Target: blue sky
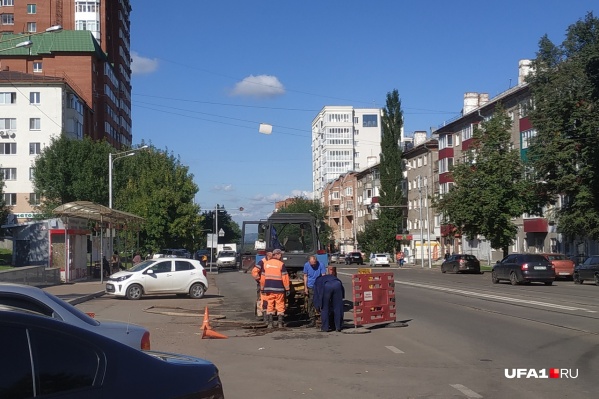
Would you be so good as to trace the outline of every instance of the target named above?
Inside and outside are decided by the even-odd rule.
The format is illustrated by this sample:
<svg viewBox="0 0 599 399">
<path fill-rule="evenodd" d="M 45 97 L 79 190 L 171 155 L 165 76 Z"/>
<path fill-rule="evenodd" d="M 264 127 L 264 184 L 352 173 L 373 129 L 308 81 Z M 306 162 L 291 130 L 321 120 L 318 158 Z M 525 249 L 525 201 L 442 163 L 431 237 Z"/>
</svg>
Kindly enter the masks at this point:
<svg viewBox="0 0 599 399">
<path fill-rule="evenodd" d="M 535 57 L 539 39 L 546 33 L 555 44 L 562 43 L 567 27 L 591 12 L 598 16 L 598 1 L 574 0 L 433 1 L 281 0 L 251 1 L 244 0 L 182 1 L 168 3 L 155 0 L 131 0 L 131 48 L 133 56 L 132 103 L 134 143 L 149 142 L 180 157 L 181 162 L 189 167 L 199 188 L 196 200 L 204 211 L 223 204 L 236 222 L 264 218 L 273 210 L 275 201 L 291 196 L 311 193 L 311 122 L 324 105 L 350 105 L 356 107 L 384 107 L 387 93 L 395 89 L 399 91 L 405 118 L 405 133 L 409 136 L 416 130 L 429 130 L 460 113 L 465 92 L 487 92 L 491 97 L 517 84 L 518 60 Z M 273 124 L 272 135 L 258 133 L 259 123 Z"/>
</svg>

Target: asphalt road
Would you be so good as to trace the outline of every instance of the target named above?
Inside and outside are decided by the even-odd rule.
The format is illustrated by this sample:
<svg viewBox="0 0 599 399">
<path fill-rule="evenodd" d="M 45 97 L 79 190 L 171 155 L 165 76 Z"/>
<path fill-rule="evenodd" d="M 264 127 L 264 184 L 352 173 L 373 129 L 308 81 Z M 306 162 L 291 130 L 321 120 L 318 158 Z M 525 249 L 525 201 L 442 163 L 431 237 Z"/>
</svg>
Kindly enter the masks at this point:
<svg viewBox="0 0 599 399">
<path fill-rule="evenodd" d="M 349 328 L 343 332 L 320 333 L 315 330 L 297 327 L 274 331 L 256 328 L 252 309 L 256 285 L 248 274 L 232 271 L 210 276 L 219 289 L 201 300 L 176 297 L 151 297 L 136 301 L 114 299 L 106 296 L 78 305 L 84 311 L 95 312 L 98 318 L 125 320 L 144 325 L 151 330 L 152 349 L 189 354 L 209 359 L 219 366 L 227 398 L 498 398 L 596 398 L 596 377 L 599 372 L 599 287 L 559 281 L 549 287 L 543 285 L 515 286 L 490 283 L 490 273 L 479 275 L 441 274 L 438 269 L 405 268 L 400 270 L 383 268 L 374 271 L 394 271 L 398 319 L 407 321 L 407 328 L 372 328 L 368 334 L 353 334 L 353 314 L 347 311 L 344 317 Z M 533 370 L 539 374 L 552 368 L 567 369 L 578 378 L 506 378 L 517 369 Z M 200 327 L 205 306 L 208 306 L 214 330 L 227 335 L 230 339 L 201 339 Z M 356 267 L 339 265 L 337 271 L 346 288 L 346 300 L 351 296 L 350 274 L 356 273 Z"/>
</svg>

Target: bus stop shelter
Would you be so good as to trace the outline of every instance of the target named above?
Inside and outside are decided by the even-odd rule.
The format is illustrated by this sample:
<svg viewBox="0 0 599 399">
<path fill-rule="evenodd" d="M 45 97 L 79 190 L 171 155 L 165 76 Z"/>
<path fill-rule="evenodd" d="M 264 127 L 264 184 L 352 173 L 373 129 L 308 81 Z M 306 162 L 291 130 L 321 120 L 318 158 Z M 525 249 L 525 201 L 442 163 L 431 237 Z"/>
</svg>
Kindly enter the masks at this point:
<svg viewBox="0 0 599 399">
<path fill-rule="evenodd" d="M 73 264 L 73 250 L 72 240 L 85 229 L 78 228 L 69 228 L 69 226 L 79 226 L 82 221 L 94 221 L 99 228 L 100 232 L 100 263 L 105 255 L 103 239 L 106 228 L 110 230 L 110 238 L 113 239 L 112 231 L 125 228 L 139 231 L 139 228 L 144 221 L 143 218 L 134 214 L 109 208 L 102 205 L 87 201 L 77 201 L 63 204 L 53 210 L 53 214 L 64 222 L 64 281 L 68 282 L 81 277 L 81 273 L 77 273 Z M 85 235 L 89 234 L 89 230 L 86 230 Z M 103 278 L 103 273 L 100 273 L 100 277 Z"/>
</svg>

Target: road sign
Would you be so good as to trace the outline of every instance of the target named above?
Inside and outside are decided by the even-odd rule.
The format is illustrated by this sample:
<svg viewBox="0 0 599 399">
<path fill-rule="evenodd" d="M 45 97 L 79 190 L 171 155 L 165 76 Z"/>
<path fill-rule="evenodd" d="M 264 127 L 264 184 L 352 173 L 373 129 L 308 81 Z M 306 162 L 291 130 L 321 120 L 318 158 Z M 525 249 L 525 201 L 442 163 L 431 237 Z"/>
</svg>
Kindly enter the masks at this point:
<svg viewBox="0 0 599 399">
<path fill-rule="evenodd" d="M 219 238 L 220 237 L 224 237 L 225 233 L 223 229 L 221 228 L 218 233 Z"/>
<path fill-rule="evenodd" d="M 207 234 L 207 247 L 210 248 L 216 248 L 218 240 L 217 239 L 216 234 Z"/>
</svg>

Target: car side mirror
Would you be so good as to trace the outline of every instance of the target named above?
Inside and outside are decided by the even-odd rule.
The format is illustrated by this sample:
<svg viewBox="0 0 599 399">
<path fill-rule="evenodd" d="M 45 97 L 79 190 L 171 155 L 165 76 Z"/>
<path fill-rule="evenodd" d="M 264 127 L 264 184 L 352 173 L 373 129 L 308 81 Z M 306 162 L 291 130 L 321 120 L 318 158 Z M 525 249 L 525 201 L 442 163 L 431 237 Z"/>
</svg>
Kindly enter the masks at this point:
<svg viewBox="0 0 599 399">
<path fill-rule="evenodd" d="M 145 274 L 150 274 L 148 275 L 154 274 L 154 270 L 153 269 L 149 269 L 145 271 Z"/>
</svg>

